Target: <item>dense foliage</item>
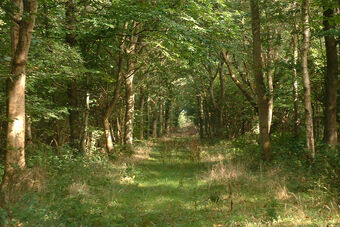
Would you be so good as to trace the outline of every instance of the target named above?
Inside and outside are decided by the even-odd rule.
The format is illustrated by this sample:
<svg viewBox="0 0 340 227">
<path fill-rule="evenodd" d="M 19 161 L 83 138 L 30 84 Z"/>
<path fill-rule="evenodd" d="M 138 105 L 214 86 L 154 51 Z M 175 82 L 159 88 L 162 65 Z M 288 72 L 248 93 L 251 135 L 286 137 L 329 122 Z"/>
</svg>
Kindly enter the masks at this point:
<svg viewBox="0 0 340 227">
<path fill-rule="evenodd" d="M 263 166 L 273 167 L 277 165 L 286 169 L 299 169 L 302 179 L 302 173 L 307 170 L 311 185 L 317 182 L 332 196 L 340 192 L 340 155 L 337 143 L 338 126 L 336 116 L 339 112 L 337 81 L 339 71 L 340 3 L 335 0 L 281 0 L 268 1 L 260 0 L 239 1 L 227 0 L 83 0 L 5 0 L 0 3 L 0 131 L 1 173 L 5 172 L 2 189 L 3 220 L 37 226 L 44 219 L 46 225 L 69 224 L 78 219 L 78 224 L 101 225 L 117 222 L 123 224 L 138 223 L 119 216 L 109 216 L 107 208 L 94 205 L 95 201 L 85 197 L 92 193 L 101 193 L 102 187 L 106 194 L 110 184 L 118 190 L 121 186 L 105 173 L 119 171 L 108 164 L 113 160 L 120 160 L 119 156 L 133 155 L 143 141 L 165 137 L 193 124 L 202 141 L 208 144 L 215 144 L 219 141 L 231 141 L 233 154 L 238 159 L 251 157 L 250 170 L 257 172 Z M 13 117 L 19 110 L 13 110 L 9 100 L 18 100 L 13 89 L 16 82 L 23 74 L 26 79 L 24 91 L 23 121 L 24 147 L 14 147 L 19 143 L 9 135 L 19 117 Z M 37 180 L 50 177 L 54 179 L 46 183 L 48 193 L 38 194 L 45 189 L 36 189 L 40 192 L 12 202 L 9 190 L 17 182 L 28 183 L 25 177 Z M 66 199 L 43 205 L 44 201 L 62 198 L 75 176 L 79 177 L 79 182 L 74 183 L 78 191 Z M 20 28 L 24 32 L 23 23 L 34 24 L 32 39 L 16 38 L 15 31 Z M 267 108 L 266 129 L 272 148 L 265 150 L 263 138 L 263 108 Z M 28 40 L 27 58 L 17 64 L 21 40 Z M 278 219 L 276 201 L 272 201 L 266 211 L 270 222 Z M 86 176 L 97 176 L 96 168 L 105 171 L 102 176 L 85 183 Z M 259 14 L 258 23 L 261 32 L 256 32 L 256 20 L 255 13 L 257 4 Z M 310 104 L 312 109 L 308 111 L 308 84 L 306 79 L 310 80 Z M 19 158 L 12 155 L 15 148 L 24 152 Z M 261 50 L 259 58 L 254 58 L 257 45 Z M 66 209 L 67 205 L 74 207 L 73 215 Z M 36 3 L 39 7 L 36 14 L 31 6 Z M 87 187 L 98 185 L 98 192 Z M 308 44 L 308 28 L 312 33 Z M 15 169 L 19 169 L 24 172 L 17 175 Z M 310 140 L 315 144 L 315 149 L 309 145 Z M 27 210 L 21 207 L 27 201 Z M 81 204 L 84 198 L 89 204 Z M 14 217 L 6 218 L 12 212 Z M 260 39 L 256 43 L 256 33 Z M 99 200 L 107 199 L 103 195 Z"/>
</svg>

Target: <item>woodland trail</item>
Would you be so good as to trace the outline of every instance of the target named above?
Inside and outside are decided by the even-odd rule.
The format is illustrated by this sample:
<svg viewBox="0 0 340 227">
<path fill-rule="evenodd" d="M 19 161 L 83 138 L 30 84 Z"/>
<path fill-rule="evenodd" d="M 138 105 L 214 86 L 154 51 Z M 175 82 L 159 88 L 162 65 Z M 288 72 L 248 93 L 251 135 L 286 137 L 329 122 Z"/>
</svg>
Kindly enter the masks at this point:
<svg viewBox="0 0 340 227">
<path fill-rule="evenodd" d="M 87 156 L 73 156 L 70 152 L 41 163 L 41 153 L 29 162 L 41 165 L 36 171 L 43 172 L 41 189 L 24 197 L 25 206 L 20 203 L 12 208 L 13 215 L 25 226 L 143 226 L 190 226 L 194 227 L 219 226 L 334 226 L 340 222 L 340 213 L 334 198 L 328 196 L 321 187 L 311 187 L 312 181 L 306 174 L 292 168 L 285 169 L 277 166 L 265 167 L 259 165 L 252 152 L 258 146 L 248 138 L 242 141 L 201 141 L 189 133 L 181 132 L 169 138 L 160 138 L 136 143 L 134 154 L 120 150 L 114 158 L 99 155 Z M 45 173 L 48 178 L 44 178 Z"/>
<path fill-rule="evenodd" d="M 149 152 L 137 151 L 136 157 L 141 160 L 127 164 L 124 177 L 120 180 L 126 182 L 129 188 L 126 192 L 120 194 L 119 203 L 124 205 L 119 209 L 121 226 L 255 226 L 293 226 L 310 225 L 321 226 L 328 222 L 327 218 L 316 215 L 317 201 L 311 200 L 312 193 L 302 190 L 302 183 L 296 184 L 296 179 L 292 178 L 290 182 L 286 182 L 288 175 L 284 175 L 278 168 L 271 168 L 266 171 L 253 171 L 246 161 L 231 160 L 233 149 L 229 143 L 213 146 L 200 144 L 199 138 L 184 136 L 156 140 L 147 145 Z M 333 221 L 335 224 L 340 220 L 338 211 L 334 211 Z M 295 192 L 290 192 L 288 188 Z"/>
<path fill-rule="evenodd" d="M 132 212 L 123 214 L 124 219 L 124 224 L 128 223 L 133 226 L 136 222 L 143 226 L 210 226 L 218 217 L 222 218 L 224 214 L 211 209 L 206 209 L 209 202 L 209 186 L 202 181 L 202 176 L 208 169 L 208 165 L 193 160 L 192 155 L 184 144 L 188 143 L 191 138 L 176 138 L 178 139 L 161 140 L 153 145 L 148 158 L 142 161 L 127 167 L 127 172 L 133 174 L 122 179 L 127 181 L 131 180 L 133 186 L 134 184 L 133 199 L 130 194 L 125 194 L 121 199 L 125 201 L 126 210 L 130 210 Z"/>
</svg>

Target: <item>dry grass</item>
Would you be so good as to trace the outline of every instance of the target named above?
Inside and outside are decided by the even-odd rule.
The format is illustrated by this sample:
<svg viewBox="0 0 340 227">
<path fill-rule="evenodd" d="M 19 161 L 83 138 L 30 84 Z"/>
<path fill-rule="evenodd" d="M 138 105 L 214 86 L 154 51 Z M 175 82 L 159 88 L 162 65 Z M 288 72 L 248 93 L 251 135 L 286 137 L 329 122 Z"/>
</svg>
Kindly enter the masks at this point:
<svg viewBox="0 0 340 227">
<path fill-rule="evenodd" d="M 196 162 L 199 162 L 201 159 L 201 153 L 202 151 L 200 145 L 201 147 L 201 143 L 199 139 L 197 138 L 193 138 L 193 139 L 189 141 L 189 142 L 186 146 L 186 148 L 190 151 L 191 159 Z"/>
<path fill-rule="evenodd" d="M 89 186 L 84 182 L 75 182 L 71 184 L 70 184 L 68 188 L 68 190 L 69 194 L 74 196 L 78 195 L 82 195 L 87 196 L 89 195 Z"/>
<path fill-rule="evenodd" d="M 132 155 L 132 159 L 136 162 L 140 162 L 144 160 L 150 160 L 151 147 L 150 145 L 146 145 L 144 146 L 140 146 L 135 149 L 135 152 L 133 156 Z"/>
<path fill-rule="evenodd" d="M 291 195 L 290 195 L 288 190 L 286 186 L 287 185 L 278 184 L 277 188 L 276 189 L 276 197 L 274 197 L 278 200 L 287 200 L 291 198 Z"/>
<path fill-rule="evenodd" d="M 208 172 L 207 176 L 206 176 L 209 181 L 228 182 L 229 180 L 236 179 L 242 176 L 246 176 L 247 174 L 245 167 L 242 164 L 238 163 L 234 163 L 229 161 L 225 164 L 222 160 L 215 164 L 214 164 Z"/>
<path fill-rule="evenodd" d="M 46 188 L 46 178 L 44 169 L 40 167 L 35 167 L 33 168 L 28 168 L 22 171 L 18 171 L 14 173 L 14 174 L 11 178 L 9 184 L 3 189 L 6 191 L 4 200 L 10 203 L 15 203 L 21 200 L 22 198 L 26 193 L 34 191 L 35 192 L 40 192 Z"/>
</svg>

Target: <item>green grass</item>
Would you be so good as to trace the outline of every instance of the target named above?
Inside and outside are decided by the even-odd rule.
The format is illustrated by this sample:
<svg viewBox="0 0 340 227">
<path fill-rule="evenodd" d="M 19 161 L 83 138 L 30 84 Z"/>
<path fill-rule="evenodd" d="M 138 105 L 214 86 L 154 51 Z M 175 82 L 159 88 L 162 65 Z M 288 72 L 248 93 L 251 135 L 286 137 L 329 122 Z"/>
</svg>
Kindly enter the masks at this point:
<svg viewBox="0 0 340 227">
<path fill-rule="evenodd" d="M 215 226 L 323 226 L 340 224 L 339 207 L 332 193 L 306 175 L 296 174 L 297 170 L 274 166 L 264 167 L 254 161 L 249 154 L 250 149 L 257 149 L 251 144 L 242 144 L 243 148 L 236 143 L 222 141 L 213 145 L 202 145 L 198 140 L 191 138 L 170 138 L 145 143 L 138 146 L 135 155 L 131 157 L 122 155 L 113 162 L 102 156 L 84 157 L 65 154 L 57 157 L 46 154 L 36 154 L 30 161 L 32 165 L 45 171 L 45 176 L 40 180 L 41 188 L 26 194 L 22 200 L 11 206 L 12 223 L 21 223 L 25 226 Z M 199 161 L 194 153 L 200 152 Z"/>
</svg>

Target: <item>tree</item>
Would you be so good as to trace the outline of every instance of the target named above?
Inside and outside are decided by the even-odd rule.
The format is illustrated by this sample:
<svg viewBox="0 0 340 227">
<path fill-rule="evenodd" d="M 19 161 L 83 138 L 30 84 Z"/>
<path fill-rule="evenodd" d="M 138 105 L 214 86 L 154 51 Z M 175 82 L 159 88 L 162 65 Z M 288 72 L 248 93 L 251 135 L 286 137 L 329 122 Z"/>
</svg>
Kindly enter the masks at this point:
<svg viewBox="0 0 340 227">
<path fill-rule="evenodd" d="M 259 114 L 260 136 L 260 143 L 262 150 L 263 155 L 263 159 L 267 161 L 271 160 L 272 153 L 271 142 L 269 132 L 270 129 L 269 124 L 269 105 L 265 87 L 263 79 L 262 64 L 262 59 L 261 55 L 262 51 L 261 44 L 261 39 L 259 7 L 258 0 L 250 0 L 251 6 L 252 27 L 253 45 L 253 68 L 255 79 L 256 91 L 257 99 Z"/>
<path fill-rule="evenodd" d="M 8 99 L 7 108 L 7 116 L 8 120 L 7 131 L 7 146 L 5 172 L 2 183 L 2 190 L 5 194 L 10 185 L 12 178 L 17 170 L 22 170 L 26 167 L 25 154 L 25 97 L 26 75 L 26 68 L 33 30 L 35 23 L 38 5 L 37 0 L 13 0 L 14 10 L 11 15 L 13 24 L 11 30 L 12 56 L 10 77 L 7 80 L 7 92 Z M 5 198 L 6 203 L 7 198 Z"/>
<path fill-rule="evenodd" d="M 76 148 L 80 148 L 80 139 L 81 135 L 79 126 L 80 122 L 79 106 L 78 101 L 79 97 L 77 83 L 77 79 L 73 78 L 70 82 L 68 86 L 68 95 L 70 104 L 69 113 L 70 137 L 70 145 Z M 65 39 L 66 43 L 68 44 L 70 48 L 74 48 L 77 44 L 77 40 L 75 35 L 76 19 L 76 4 L 75 0 L 67 0 L 65 12 L 66 16 L 66 25 L 67 31 Z"/>
<path fill-rule="evenodd" d="M 334 16 L 334 8 L 337 4 L 337 0 L 332 1 L 328 1 L 324 0 L 323 13 L 324 18 L 323 20 L 325 35 L 326 58 L 327 60 L 327 69 L 325 77 L 325 126 L 324 139 L 328 144 L 333 145 L 337 145 L 337 99 L 338 79 L 339 71 L 337 46 L 337 42 L 336 37 L 331 33 L 335 28 L 335 23 L 331 20 Z"/>
<path fill-rule="evenodd" d="M 314 129 L 313 120 L 312 100 L 311 93 L 311 89 L 309 73 L 308 64 L 308 55 L 310 44 L 310 38 L 311 34 L 310 30 L 309 13 L 309 9 L 310 5 L 309 0 L 303 0 L 301 5 L 302 17 L 303 35 L 303 39 L 301 55 L 301 61 L 303 73 L 303 77 L 304 99 L 305 114 L 306 134 L 306 140 L 307 148 L 311 153 L 312 157 L 314 157 L 315 153 Z"/>
</svg>

